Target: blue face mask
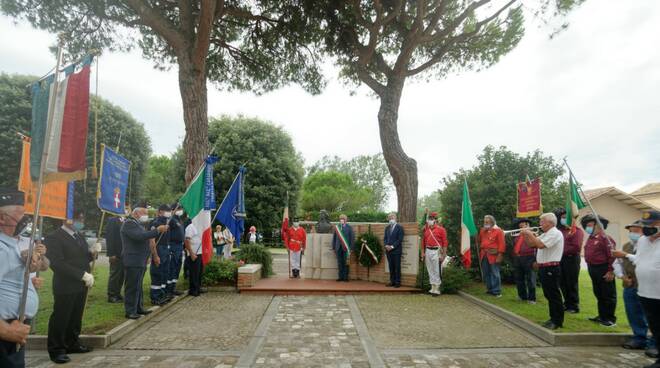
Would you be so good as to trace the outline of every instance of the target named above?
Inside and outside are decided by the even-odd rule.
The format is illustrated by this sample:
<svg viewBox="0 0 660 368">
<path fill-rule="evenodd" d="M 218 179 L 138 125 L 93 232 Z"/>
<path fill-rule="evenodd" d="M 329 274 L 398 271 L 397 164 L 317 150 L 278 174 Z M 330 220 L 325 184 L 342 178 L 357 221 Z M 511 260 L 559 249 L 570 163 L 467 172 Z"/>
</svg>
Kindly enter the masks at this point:
<svg viewBox="0 0 660 368">
<path fill-rule="evenodd" d="M 591 235 L 593 233 L 594 229 L 593 225 L 585 228 L 586 233 Z"/>
<path fill-rule="evenodd" d="M 84 223 L 79 221 L 74 221 L 73 224 L 73 229 L 76 231 L 81 231 L 84 227 Z"/>
<path fill-rule="evenodd" d="M 560 220 L 560 224 L 563 226 L 567 226 L 567 222 L 566 218 L 561 218 Z"/>
<path fill-rule="evenodd" d="M 636 233 L 632 233 L 632 232 L 628 234 L 629 239 L 634 243 L 638 241 L 640 239 L 641 235 L 642 234 Z"/>
</svg>

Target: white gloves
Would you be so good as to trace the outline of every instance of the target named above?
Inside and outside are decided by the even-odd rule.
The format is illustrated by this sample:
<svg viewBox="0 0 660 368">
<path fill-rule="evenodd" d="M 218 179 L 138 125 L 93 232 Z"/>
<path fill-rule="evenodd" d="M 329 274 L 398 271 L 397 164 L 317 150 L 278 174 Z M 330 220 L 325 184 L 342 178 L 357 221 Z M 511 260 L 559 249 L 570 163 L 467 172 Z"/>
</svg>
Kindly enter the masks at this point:
<svg viewBox="0 0 660 368">
<path fill-rule="evenodd" d="M 94 278 L 92 274 L 85 272 L 82 278 L 82 281 L 85 283 L 86 287 L 90 288 L 93 286 L 94 282 Z"/>
<path fill-rule="evenodd" d="M 92 252 L 97 254 L 101 252 L 102 250 L 102 246 L 100 242 L 96 242 L 91 248 L 91 250 Z"/>
</svg>

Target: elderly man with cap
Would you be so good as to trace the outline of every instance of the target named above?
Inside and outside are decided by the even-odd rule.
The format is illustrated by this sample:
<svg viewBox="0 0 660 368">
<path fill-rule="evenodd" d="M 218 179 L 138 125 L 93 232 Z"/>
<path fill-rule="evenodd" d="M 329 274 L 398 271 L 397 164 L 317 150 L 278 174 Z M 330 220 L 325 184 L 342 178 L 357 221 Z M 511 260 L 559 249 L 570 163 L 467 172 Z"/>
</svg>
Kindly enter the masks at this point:
<svg viewBox="0 0 660 368">
<path fill-rule="evenodd" d="M 424 229 L 422 240 L 422 257 L 429 275 L 429 282 L 431 285 L 429 292 L 433 297 L 439 296 L 441 292 L 440 288 L 441 284 L 441 265 L 447 253 L 447 248 L 448 244 L 446 232 L 443 226 L 437 223 L 438 216 L 437 212 L 432 212 L 427 219 L 427 223 Z"/>
<path fill-rule="evenodd" d="M 569 313 L 574 314 L 579 313 L 579 279 L 581 264 L 581 254 L 584 235 L 584 231 L 576 226 L 567 227 L 566 209 L 562 208 L 558 208 L 553 211 L 557 218 L 558 222 L 557 227 L 562 233 L 564 237 L 564 249 L 560 265 L 561 269 L 561 289 L 564 300 L 564 310 Z"/>
<path fill-rule="evenodd" d="M 517 237 L 514 242 L 513 255 L 513 262 L 517 288 L 518 296 L 521 301 L 525 301 L 530 304 L 536 304 L 536 272 L 534 269 L 534 264 L 536 261 L 536 249 L 529 246 L 523 235 Z M 513 221 L 513 228 L 525 229 L 530 227 L 530 220 L 526 218 L 518 218 Z"/>
<path fill-rule="evenodd" d="M 623 347 L 627 349 L 646 349 L 657 353 L 657 349 L 654 337 L 648 337 L 648 326 L 638 294 L 638 285 L 635 273 L 635 266 L 631 261 L 626 258 L 620 258 L 614 264 L 614 275 L 623 281 L 623 297 L 626 314 L 633 333 L 633 337 L 624 343 Z M 636 254 L 637 246 L 637 242 L 643 234 L 643 223 L 639 220 L 626 226 L 630 241 L 624 244 L 622 248 L 623 252 L 630 254 Z"/>
<path fill-rule="evenodd" d="M 615 240 L 605 233 L 609 221 L 601 216 L 597 219 L 593 214 L 588 214 L 581 219 L 581 225 L 585 231 L 589 236 L 584 248 L 585 260 L 588 266 L 588 270 L 592 283 L 593 292 L 597 300 L 598 310 L 598 315 L 589 319 L 590 321 L 598 323 L 606 327 L 612 327 L 616 325 L 616 318 L 615 313 L 617 300 L 616 285 L 614 280 L 613 265 L 615 259 L 612 253 L 616 246 Z M 602 224 L 602 228 L 598 223 Z"/>
<path fill-rule="evenodd" d="M 643 226 L 642 230 L 643 235 L 637 242 L 636 254 L 630 254 L 624 251 L 613 251 L 614 255 L 619 258 L 625 258 L 633 262 L 635 266 L 635 274 L 638 284 L 638 295 L 652 334 L 657 339 L 660 334 L 660 211 L 655 211 L 644 212 L 641 222 Z M 647 350 L 647 355 L 657 359 L 653 364 L 647 366 L 646 368 L 660 368 L 660 361 L 657 350 Z"/>
<path fill-rule="evenodd" d="M 19 307 L 21 299 L 26 263 L 19 250 L 19 241 L 18 236 L 25 226 L 24 213 L 24 193 L 16 190 L 0 189 L 0 367 L 25 367 L 25 346 L 30 329 L 30 322 L 37 312 L 38 308 L 38 296 L 32 282 L 28 280 L 27 298 L 25 308 L 25 322 L 19 322 Z M 36 271 L 40 269 L 40 258 L 44 252 L 34 251 L 29 271 Z M 20 344 L 21 348 L 17 350 L 17 344 Z"/>
<path fill-rule="evenodd" d="M 152 258 L 151 256 L 150 273 L 151 280 L 150 291 L 151 305 L 164 305 L 172 299 L 167 292 L 167 286 L 169 277 L 170 255 L 170 231 L 168 230 L 158 236 L 157 241 L 151 244 Z M 170 206 L 166 204 L 161 204 L 158 209 L 158 215 L 149 225 L 149 230 L 154 230 L 159 226 L 164 225 L 168 225 L 172 214 Z"/>
<path fill-rule="evenodd" d="M 491 215 L 485 215 L 483 226 L 478 235 L 477 243 L 480 245 L 480 254 L 479 254 L 483 276 L 487 289 L 486 293 L 490 294 L 496 297 L 501 297 L 501 286 L 500 267 L 506 248 L 503 231 L 496 225 L 495 218 Z"/>
<path fill-rule="evenodd" d="M 90 262 L 94 260 L 100 250 L 100 244 L 96 244 L 91 250 L 84 237 L 80 232 L 84 227 L 84 212 L 78 212 L 74 219 L 65 220 L 62 226 L 46 236 L 44 241 L 49 250 L 49 255 L 53 272 L 53 279 L 52 283 L 54 303 L 48 326 L 48 352 L 51 360 L 59 364 L 71 361 L 67 354 L 82 353 L 89 353 L 93 349 L 84 345 L 80 342 L 79 338 L 87 293 L 94 283 L 94 278 L 91 272 Z"/>
<path fill-rule="evenodd" d="M 293 218 L 293 226 L 286 229 L 288 237 L 287 247 L 289 251 L 291 273 L 294 278 L 300 278 L 301 258 L 301 254 L 306 250 L 306 231 L 299 226 L 299 218 Z"/>
<path fill-rule="evenodd" d="M 122 256 L 122 261 L 124 265 L 125 275 L 125 293 L 124 298 L 125 314 L 128 319 L 137 319 L 146 314 L 151 313 L 143 308 L 143 301 L 142 284 L 148 259 L 152 251 L 152 247 L 150 243 L 155 238 L 169 229 L 169 225 L 160 225 L 151 230 L 146 230 L 144 226 L 148 223 L 149 219 L 147 209 L 143 207 L 136 207 L 128 218 L 124 222 L 121 228 L 121 236 L 123 245 Z"/>
<path fill-rule="evenodd" d="M 540 226 L 544 233 L 538 237 L 528 229 L 522 230 L 521 234 L 525 239 L 529 246 L 537 249 L 536 260 L 544 296 L 548 301 L 550 319 L 543 324 L 544 327 L 553 330 L 563 327 L 564 317 L 564 312 L 560 287 L 560 261 L 563 253 L 564 239 L 563 235 L 556 227 L 557 219 L 554 213 L 545 213 L 540 216 Z"/>
</svg>

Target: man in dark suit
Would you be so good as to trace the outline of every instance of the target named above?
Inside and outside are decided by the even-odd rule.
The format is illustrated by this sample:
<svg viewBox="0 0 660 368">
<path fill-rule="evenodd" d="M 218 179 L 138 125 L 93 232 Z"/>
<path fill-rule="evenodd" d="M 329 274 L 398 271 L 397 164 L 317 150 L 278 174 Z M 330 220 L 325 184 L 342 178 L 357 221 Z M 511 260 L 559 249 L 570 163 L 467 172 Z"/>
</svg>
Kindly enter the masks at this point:
<svg viewBox="0 0 660 368">
<path fill-rule="evenodd" d="M 144 226 L 148 223 L 149 219 L 147 209 L 143 207 L 136 207 L 132 212 L 130 217 L 125 220 L 120 231 L 123 245 L 122 256 L 122 262 L 124 266 L 125 280 L 125 293 L 124 300 L 126 317 L 130 319 L 138 319 L 143 315 L 150 314 L 143 307 L 142 283 L 146 269 L 147 260 L 152 252 L 150 241 L 155 238 L 161 233 L 167 231 L 169 225 L 161 225 L 153 230 L 146 230 Z"/>
<path fill-rule="evenodd" d="M 335 226 L 333 235 L 332 246 L 337 256 L 338 268 L 338 277 L 337 281 L 341 281 L 348 282 L 349 268 L 349 258 L 350 250 L 353 246 L 354 234 L 352 227 L 347 222 L 347 216 L 343 214 L 339 216 L 340 224 Z"/>
<path fill-rule="evenodd" d="M 395 213 L 389 213 L 388 218 L 389 224 L 385 227 L 384 238 L 385 249 L 389 267 L 390 277 L 390 282 L 387 286 L 398 288 L 401 283 L 401 267 L 402 245 L 404 233 L 403 227 L 397 223 L 397 218 Z"/>
<path fill-rule="evenodd" d="M 114 216 L 109 218 L 105 225 L 106 233 L 106 251 L 109 261 L 109 275 L 107 293 L 109 303 L 118 303 L 124 301 L 120 293 L 124 283 L 124 269 L 121 258 L 122 248 L 122 244 L 120 230 L 125 218 Z"/>
<path fill-rule="evenodd" d="M 53 271 L 53 279 L 52 283 L 54 300 L 53 311 L 49 319 L 47 347 L 50 358 L 53 362 L 60 364 L 69 362 L 70 358 L 66 354 L 91 352 L 93 348 L 82 345 L 79 340 L 83 313 L 87 292 L 93 286 L 94 278 L 90 271 L 90 263 L 98 253 L 99 249 L 90 249 L 85 239 L 80 233 L 84 226 L 84 214 L 79 212 L 73 220 L 66 220 L 61 228 L 46 236 L 44 242 L 48 249 L 48 255 L 51 262 L 50 266 Z"/>
</svg>

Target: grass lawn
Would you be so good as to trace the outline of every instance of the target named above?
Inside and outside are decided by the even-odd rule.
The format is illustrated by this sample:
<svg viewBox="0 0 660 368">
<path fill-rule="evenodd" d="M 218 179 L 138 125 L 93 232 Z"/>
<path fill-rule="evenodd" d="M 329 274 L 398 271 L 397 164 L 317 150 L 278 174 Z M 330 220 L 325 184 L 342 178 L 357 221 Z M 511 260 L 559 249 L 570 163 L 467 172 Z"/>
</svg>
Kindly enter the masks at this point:
<svg viewBox="0 0 660 368">
<path fill-rule="evenodd" d="M 283 247 L 274 248 L 272 247 L 267 247 L 271 254 L 276 255 L 274 254 L 282 255 L 286 255 L 287 253 L 287 249 Z"/>
<path fill-rule="evenodd" d="M 94 271 L 95 283 L 89 295 L 87 306 L 83 317 L 82 328 L 82 334 L 101 334 L 106 332 L 126 321 L 123 303 L 107 303 L 107 285 L 109 274 L 109 265 L 97 265 Z M 34 333 L 40 335 L 46 335 L 48 328 L 48 321 L 52 312 L 53 303 L 52 286 L 52 269 L 39 274 L 44 278 L 44 283 L 42 287 L 39 291 L 39 309 L 36 318 Z M 150 308 L 149 295 L 150 278 L 147 270 L 143 283 L 144 295 L 144 304 L 145 308 Z M 180 288 L 185 286 L 179 281 Z"/>
<path fill-rule="evenodd" d="M 617 326 L 607 328 L 586 319 L 597 315 L 597 303 L 591 287 L 591 280 L 587 271 L 583 269 L 580 274 L 579 282 L 580 302 L 580 313 L 576 314 L 565 313 L 564 327 L 558 332 L 616 332 L 631 333 L 624 308 L 621 283 L 617 280 L 617 297 L 618 297 L 616 314 L 617 318 Z M 517 299 L 517 291 L 515 285 L 503 285 L 502 298 L 495 298 L 485 293 L 485 286 L 481 283 L 474 283 L 462 290 L 481 299 L 515 313 L 536 323 L 541 324 L 549 319 L 548 305 L 541 288 L 537 286 L 537 305 L 530 305 Z"/>
</svg>

